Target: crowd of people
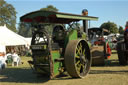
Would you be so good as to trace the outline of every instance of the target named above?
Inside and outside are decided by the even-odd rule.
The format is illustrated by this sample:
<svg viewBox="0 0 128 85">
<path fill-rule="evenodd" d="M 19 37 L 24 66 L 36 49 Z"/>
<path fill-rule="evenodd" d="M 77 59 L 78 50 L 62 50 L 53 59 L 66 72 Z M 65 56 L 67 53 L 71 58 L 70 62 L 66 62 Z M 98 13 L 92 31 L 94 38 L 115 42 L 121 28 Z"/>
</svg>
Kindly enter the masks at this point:
<svg viewBox="0 0 128 85">
<path fill-rule="evenodd" d="M 18 66 L 19 64 L 23 64 L 23 62 L 21 62 L 21 60 L 20 56 L 31 56 L 31 50 L 24 46 L 5 46 L 7 47 L 0 45 L 0 70 L 5 68 L 10 65 L 13 66 Z"/>
</svg>

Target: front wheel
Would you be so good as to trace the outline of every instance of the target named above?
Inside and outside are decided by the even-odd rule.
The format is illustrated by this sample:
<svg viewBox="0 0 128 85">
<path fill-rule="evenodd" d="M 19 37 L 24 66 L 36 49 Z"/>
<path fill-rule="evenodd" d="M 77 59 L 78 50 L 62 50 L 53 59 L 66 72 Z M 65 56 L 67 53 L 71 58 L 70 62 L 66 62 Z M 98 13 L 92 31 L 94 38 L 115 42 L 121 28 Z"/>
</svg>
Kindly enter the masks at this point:
<svg viewBox="0 0 128 85">
<path fill-rule="evenodd" d="M 84 40 L 73 40 L 69 42 L 66 48 L 65 53 L 65 57 L 64 55 L 65 59 L 65 66 L 67 71 L 71 77 L 79 78 L 83 78 L 86 74 L 87 75 L 90 69 L 91 63 L 91 56 L 89 47 L 86 41 Z"/>
</svg>

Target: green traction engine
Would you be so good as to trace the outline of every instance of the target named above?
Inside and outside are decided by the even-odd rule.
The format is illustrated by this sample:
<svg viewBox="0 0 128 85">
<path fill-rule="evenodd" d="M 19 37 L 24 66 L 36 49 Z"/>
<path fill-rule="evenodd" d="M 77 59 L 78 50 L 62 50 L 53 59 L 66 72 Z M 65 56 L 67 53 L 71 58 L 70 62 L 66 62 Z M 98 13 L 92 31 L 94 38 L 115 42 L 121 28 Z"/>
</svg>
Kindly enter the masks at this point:
<svg viewBox="0 0 128 85">
<path fill-rule="evenodd" d="M 78 78 L 82 78 L 86 75 L 87 75 L 90 69 L 91 63 L 91 56 L 89 44 L 87 41 L 86 36 L 86 32 L 81 30 L 86 30 L 86 21 L 89 20 L 96 20 L 99 18 L 89 16 L 72 14 L 66 13 L 55 12 L 49 11 L 43 11 L 39 10 L 41 11 L 37 11 L 29 13 L 21 17 L 20 19 L 22 23 L 27 23 L 31 26 L 34 31 L 32 33 L 32 39 L 31 43 L 32 57 L 33 61 L 29 61 L 29 63 L 33 64 L 33 68 L 37 74 L 41 75 L 45 75 L 51 77 L 49 78 L 53 78 L 56 76 L 65 72 L 67 72 L 71 77 Z M 84 23 L 84 28 L 82 29 L 80 29 L 80 27 L 78 23 L 81 19 Z"/>
</svg>

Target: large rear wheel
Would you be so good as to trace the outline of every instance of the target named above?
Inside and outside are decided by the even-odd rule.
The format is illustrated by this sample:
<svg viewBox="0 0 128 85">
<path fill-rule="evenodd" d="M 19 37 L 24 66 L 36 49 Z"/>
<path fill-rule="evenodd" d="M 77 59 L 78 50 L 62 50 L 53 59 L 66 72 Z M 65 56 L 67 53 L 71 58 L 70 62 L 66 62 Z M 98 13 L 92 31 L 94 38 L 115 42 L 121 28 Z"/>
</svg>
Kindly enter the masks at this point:
<svg viewBox="0 0 128 85">
<path fill-rule="evenodd" d="M 84 40 L 73 40 L 69 42 L 66 48 L 65 53 L 65 66 L 67 71 L 71 77 L 79 78 L 83 78 L 86 74 L 87 75 L 90 69 L 91 63 L 91 59 L 90 50 L 88 45 L 86 41 Z"/>
<path fill-rule="evenodd" d="M 49 54 L 50 56 L 49 45 L 49 36 L 47 32 L 43 30 L 39 30 L 41 31 L 35 31 L 37 32 L 33 33 L 33 35 L 31 43 L 32 54 L 33 62 L 34 69 L 37 74 L 48 75 L 48 76 L 51 75 L 51 71 L 48 69 L 52 69 L 50 68 L 51 64 L 50 59 Z"/>
<path fill-rule="evenodd" d="M 123 42 L 119 42 L 117 45 L 117 50 L 119 62 L 120 65 L 127 65 L 128 60 L 125 54 L 125 46 Z"/>
</svg>

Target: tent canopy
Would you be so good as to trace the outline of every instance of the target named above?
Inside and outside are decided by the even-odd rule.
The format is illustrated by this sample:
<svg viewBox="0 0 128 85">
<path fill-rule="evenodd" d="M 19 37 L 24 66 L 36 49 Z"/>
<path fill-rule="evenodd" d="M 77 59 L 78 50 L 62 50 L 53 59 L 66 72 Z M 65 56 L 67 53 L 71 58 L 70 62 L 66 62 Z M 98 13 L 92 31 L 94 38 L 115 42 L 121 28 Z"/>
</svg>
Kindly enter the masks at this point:
<svg viewBox="0 0 128 85">
<path fill-rule="evenodd" d="M 28 43 L 25 39 L 25 38 L 8 29 L 5 24 L 4 26 L 0 26 L 0 45 L 6 46 L 10 46 L 23 45 L 27 45 Z"/>
</svg>

